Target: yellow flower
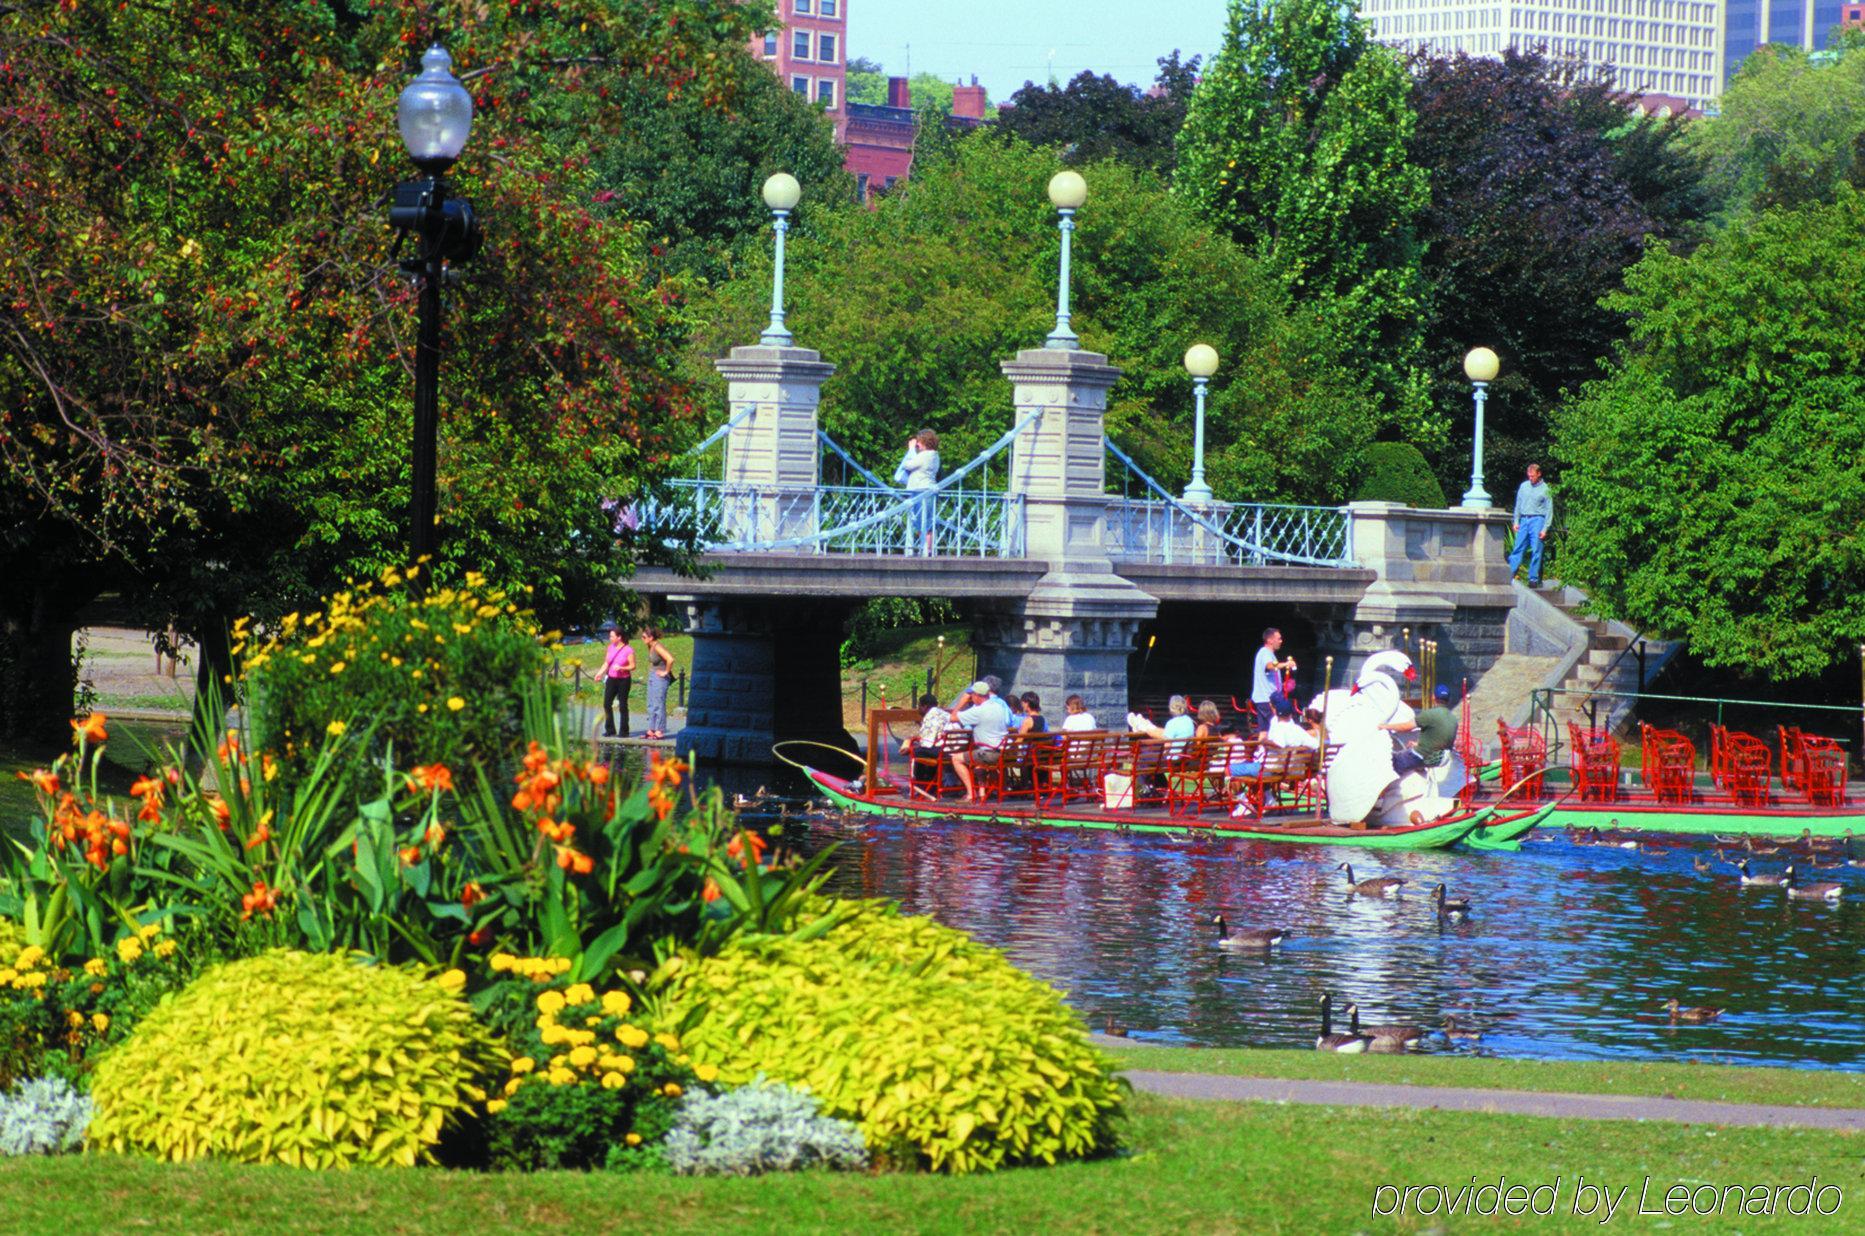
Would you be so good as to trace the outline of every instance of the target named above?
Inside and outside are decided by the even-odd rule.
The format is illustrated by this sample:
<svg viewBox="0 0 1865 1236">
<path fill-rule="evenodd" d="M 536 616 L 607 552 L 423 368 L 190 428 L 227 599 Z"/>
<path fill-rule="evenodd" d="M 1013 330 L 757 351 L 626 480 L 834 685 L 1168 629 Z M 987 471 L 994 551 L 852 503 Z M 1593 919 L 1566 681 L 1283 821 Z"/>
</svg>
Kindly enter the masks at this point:
<svg viewBox="0 0 1865 1236">
<path fill-rule="evenodd" d="M 680 1043 L 677 1037 L 670 1033 L 663 1032 L 654 1036 L 656 1042 L 668 1051 L 679 1051 Z"/>
<path fill-rule="evenodd" d="M 537 1006 L 540 1011 L 553 1016 L 565 1007 L 566 999 L 563 993 L 555 991 L 546 991 L 539 994 L 536 1001 Z"/>
<path fill-rule="evenodd" d="M 94 977 L 103 977 L 107 972 L 107 962 L 100 958 L 92 958 L 85 963 L 83 967 L 86 973 Z"/>
<path fill-rule="evenodd" d="M 512 1077 L 505 1083 L 504 1092 L 508 1096 L 515 1093 L 522 1086 L 523 1079 L 519 1077 Z"/>
<path fill-rule="evenodd" d="M 132 964 L 142 956 L 144 949 L 142 941 L 138 937 L 130 936 L 118 941 L 116 951 L 120 961 L 127 965 Z"/>
<path fill-rule="evenodd" d="M 450 711 L 457 712 L 464 709 L 466 702 L 462 697 L 454 696 L 447 699 L 447 706 Z"/>
<path fill-rule="evenodd" d="M 511 1063 L 511 1072 L 515 1075 L 522 1075 L 530 1072 L 536 1067 L 534 1059 L 528 1056 L 521 1056 L 513 1059 Z"/>
<path fill-rule="evenodd" d="M 173 940 L 163 939 L 156 943 L 153 950 L 155 956 L 164 959 L 171 957 L 178 951 L 178 947 Z"/>
<path fill-rule="evenodd" d="M 75 1029 L 81 1027 L 84 1022 L 84 1018 L 82 1014 L 74 1009 L 67 1012 L 67 1021 L 69 1026 Z"/>
<path fill-rule="evenodd" d="M 631 997 L 623 991 L 615 990 L 604 993 L 601 1001 L 604 1012 L 614 1016 L 625 1016 L 632 1007 Z"/>
<path fill-rule="evenodd" d="M 711 1083 L 715 1081 L 719 1075 L 719 1071 L 716 1066 L 709 1064 L 701 1064 L 694 1069 L 695 1075 L 700 1082 Z"/>
<path fill-rule="evenodd" d="M 616 1058 L 611 1066 L 614 1070 L 625 1074 L 633 1071 L 637 1064 L 632 1057 L 622 1056 Z"/>
<path fill-rule="evenodd" d="M 45 987 L 47 976 L 42 972 L 19 973 L 12 983 L 16 988 L 24 990 L 33 990 Z"/>
<path fill-rule="evenodd" d="M 600 1015 L 591 1015 L 585 1018 L 584 1023 L 585 1027 L 593 1027 L 599 1025 L 603 1019 Z"/>
<path fill-rule="evenodd" d="M 96 1033 L 103 1034 L 108 1030 L 110 1023 L 110 1018 L 101 1011 L 93 1015 L 92 1024 Z"/>
<path fill-rule="evenodd" d="M 597 1054 L 594 1048 L 586 1045 L 576 1047 L 570 1052 L 569 1059 L 571 1066 L 578 1068 L 585 1068 L 595 1061 Z"/>
<path fill-rule="evenodd" d="M 37 946 L 28 946 L 19 953 L 14 965 L 21 971 L 33 969 L 45 955 L 44 950 Z"/>
<path fill-rule="evenodd" d="M 493 972 L 499 973 L 513 970 L 516 959 L 510 954 L 504 953 L 494 953 L 489 960 L 489 966 Z"/>
<path fill-rule="evenodd" d="M 614 1072 L 609 1072 L 602 1075 L 601 1083 L 604 1088 L 613 1090 L 622 1088 L 626 1084 L 626 1080 L 621 1074 Z"/>
<path fill-rule="evenodd" d="M 328 672 L 332 675 L 336 675 L 340 674 L 346 669 L 347 665 L 345 661 L 335 661 L 329 668 Z"/>
<path fill-rule="evenodd" d="M 466 981 L 466 974 L 461 970 L 456 968 L 448 970 L 439 976 L 436 981 L 443 989 L 453 993 L 457 993 L 464 989 Z"/>
<path fill-rule="evenodd" d="M 567 1069 L 552 1069 L 548 1076 L 550 1084 L 558 1086 L 573 1084 L 576 1080 L 575 1074 Z"/>
<path fill-rule="evenodd" d="M 0 984 L 13 985 L 18 976 L 18 972 L 11 968 L 0 968 Z"/>
<path fill-rule="evenodd" d="M 504 1110 L 507 1106 L 507 1101 L 503 1099 L 491 1099 L 486 1104 L 486 1111 L 490 1114 L 495 1114 Z"/>
<path fill-rule="evenodd" d="M 346 731 L 346 727 L 345 723 L 339 720 L 333 720 L 326 727 L 328 735 L 332 737 L 339 737 Z"/>
<path fill-rule="evenodd" d="M 630 1025 L 624 1025 L 615 1030 L 615 1036 L 622 1045 L 632 1050 L 637 1050 L 646 1046 L 649 1041 L 649 1035 L 638 1026 Z"/>
<path fill-rule="evenodd" d="M 138 930 L 137 936 L 145 942 L 160 934 L 162 928 L 157 924 L 148 924 Z"/>
<path fill-rule="evenodd" d="M 640 1145 L 643 1139 L 640 1134 L 631 1131 L 625 1135 L 624 1141 L 627 1146 L 634 1147 Z"/>
<path fill-rule="evenodd" d="M 669 1082 L 662 1087 L 662 1092 L 666 1097 L 673 1098 L 677 1098 L 683 1093 L 682 1089 L 677 1083 Z"/>
<path fill-rule="evenodd" d="M 568 1041 L 570 1033 L 567 1029 L 554 1023 L 544 1025 L 540 1029 L 540 1038 L 547 1045 L 553 1046 Z"/>
<path fill-rule="evenodd" d="M 564 999 L 568 1005 L 581 1005 L 593 1003 L 596 997 L 590 985 L 580 983 L 570 986 L 564 993 Z"/>
</svg>

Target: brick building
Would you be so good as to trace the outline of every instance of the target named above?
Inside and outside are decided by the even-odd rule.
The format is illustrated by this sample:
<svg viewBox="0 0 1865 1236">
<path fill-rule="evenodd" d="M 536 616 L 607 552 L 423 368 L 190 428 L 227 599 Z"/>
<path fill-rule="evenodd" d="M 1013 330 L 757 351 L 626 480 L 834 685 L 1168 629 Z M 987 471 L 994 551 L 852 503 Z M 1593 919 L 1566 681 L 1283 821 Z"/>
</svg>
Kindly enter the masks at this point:
<svg viewBox="0 0 1865 1236">
<path fill-rule="evenodd" d="M 845 95 L 847 11 L 848 0 L 778 0 L 778 15 L 782 27 L 753 39 L 752 49 L 792 90 L 820 104 L 834 122 L 837 142 L 845 142 L 849 116 Z"/>
</svg>

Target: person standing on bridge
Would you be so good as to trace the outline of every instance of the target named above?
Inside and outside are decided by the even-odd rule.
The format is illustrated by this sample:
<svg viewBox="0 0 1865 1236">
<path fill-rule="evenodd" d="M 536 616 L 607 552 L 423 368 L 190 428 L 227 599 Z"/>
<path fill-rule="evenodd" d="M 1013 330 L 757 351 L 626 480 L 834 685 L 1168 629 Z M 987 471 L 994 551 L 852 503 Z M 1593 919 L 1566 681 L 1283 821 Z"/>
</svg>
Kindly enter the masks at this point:
<svg viewBox="0 0 1865 1236">
<path fill-rule="evenodd" d="M 1517 538 L 1508 559 L 1512 578 L 1520 568 L 1525 554 L 1529 556 L 1528 585 L 1538 589 L 1541 585 L 1543 545 L 1553 518 L 1554 511 L 1551 491 L 1542 478 L 1542 472 L 1538 463 L 1529 463 L 1526 469 L 1526 478 L 1519 486 L 1514 505 L 1512 526 Z"/>
<path fill-rule="evenodd" d="M 630 737 L 629 706 L 628 699 L 632 684 L 632 672 L 635 661 L 634 651 L 618 625 L 609 625 L 609 642 L 601 674 L 603 681 L 603 695 L 602 706 L 605 737 Z M 618 735 L 612 709 L 618 700 L 620 707 L 620 730 Z"/>
<path fill-rule="evenodd" d="M 909 495 L 919 495 L 912 508 L 909 522 L 910 534 L 919 541 L 921 554 L 931 555 L 933 539 L 933 490 L 936 485 L 940 464 L 938 435 L 930 428 L 923 428 L 909 439 L 904 457 L 894 475 L 895 484 L 904 486 Z"/>
</svg>

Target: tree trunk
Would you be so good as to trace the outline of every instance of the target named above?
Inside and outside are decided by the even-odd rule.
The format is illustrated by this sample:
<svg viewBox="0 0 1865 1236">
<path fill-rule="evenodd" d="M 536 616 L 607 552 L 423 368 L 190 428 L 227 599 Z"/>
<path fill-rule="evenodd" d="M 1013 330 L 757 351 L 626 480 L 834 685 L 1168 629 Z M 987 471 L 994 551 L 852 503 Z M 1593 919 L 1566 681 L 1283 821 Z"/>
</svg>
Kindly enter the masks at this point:
<svg viewBox="0 0 1865 1236">
<path fill-rule="evenodd" d="M 36 746 L 61 746 L 69 741 L 77 678 L 77 665 L 72 652 L 72 638 L 77 626 L 78 600 L 42 586 L 27 585 L 0 603 L 0 740 Z"/>
</svg>

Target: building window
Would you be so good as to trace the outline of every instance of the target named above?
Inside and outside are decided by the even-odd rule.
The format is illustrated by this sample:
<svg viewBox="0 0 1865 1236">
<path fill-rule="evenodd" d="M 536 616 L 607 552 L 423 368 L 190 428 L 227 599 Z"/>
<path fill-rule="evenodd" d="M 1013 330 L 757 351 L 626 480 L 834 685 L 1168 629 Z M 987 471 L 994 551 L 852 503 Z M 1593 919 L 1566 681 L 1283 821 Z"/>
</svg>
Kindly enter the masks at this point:
<svg viewBox="0 0 1865 1236">
<path fill-rule="evenodd" d="M 794 31 L 793 35 L 792 58 L 799 60 L 810 60 L 811 41 L 809 33 L 805 31 Z"/>
<path fill-rule="evenodd" d="M 775 58 L 778 51 L 778 34 L 773 31 L 764 34 L 764 56 L 768 58 Z"/>
<path fill-rule="evenodd" d="M 793 91 L 807 98 L 809 94 L 809 79 L 805 77 L 797 76 L 792 78 L 791 84 Z"/>
<path fill-rule="evenodd" d="M 812 0 L 794 0 L 793 9 L 794 14 L 807 15 L 812 12 Z"/>
<path fill-rule="evenodd" d="M 824 63 L 833 64 L 837 62 L 836 49 L 836 35 L 823 34 L 818 36 L 818 60 Z"/>
<path fill-rule="evenodd" d="M 868 200 L 870 175 L 860 173 L 857 177 L 857 200 L 864 203 Z"/>
<path fill-rule="evenodd" d="M 838 14 L 838 0 L 820 0 L 819 15 L 825 18 L 835 18 Z"/>
<path fill-rule="evenodd" d="M 828 109 L 832 110 L 836 107 L 835 81 L 831 79 L 818 79 L 817 84 L 817 101 Z"/>
</svg>

